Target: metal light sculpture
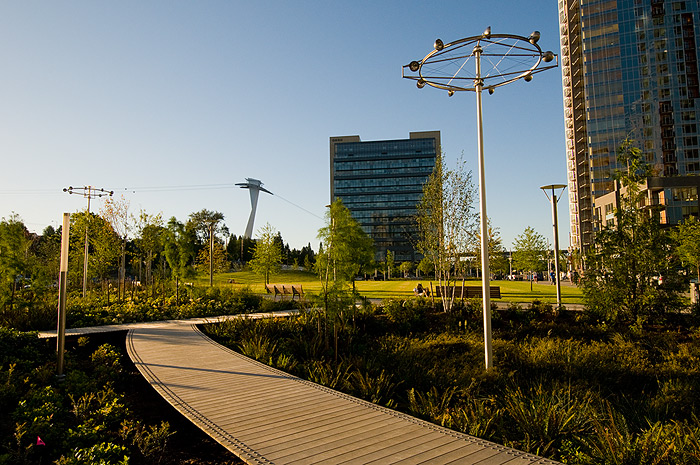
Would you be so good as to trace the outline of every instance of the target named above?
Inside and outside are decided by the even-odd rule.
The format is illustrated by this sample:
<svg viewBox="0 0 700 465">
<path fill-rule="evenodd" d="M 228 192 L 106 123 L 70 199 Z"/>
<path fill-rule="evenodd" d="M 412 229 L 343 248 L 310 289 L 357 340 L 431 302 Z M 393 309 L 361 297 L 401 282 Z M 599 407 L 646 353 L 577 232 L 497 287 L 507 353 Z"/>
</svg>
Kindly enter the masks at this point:
<svg viewBox="0 0 700 465">
<path fill-rule="evenodd" d="M 274 195 L 268 190 L 263 188 L 263 183 L 259 180 L 251 178 L 246 178 L 247 183 L 237 183 L 236 185 L 242 188 L 250 189 L 251 211 L 244 235 L 245 238 L 252 238 L 253 228 L 256 212 L 259 194 L 260 191 Z"/>
<path fill-rule="evenodd" d="M 469 37 L 445 44 L 440 38 L 436 40 L 432 51 L 419 61 L 414 61 L 402 67 L 402 78 L 415 80 L 418 88 L 424 88 L 426 85 L 448 91 L 448 97 L 459 91 L 474 91 L 477 97 L 477 118 L 480 208 L 483 313 L 484 317 L 485 363 L 487 370 L 493 366 L 491 340 L 490 289 L 490 276 L 488 246 L 489 241 L 486 211 L 484 158 L 483 151 L 482 105 L 481 94 L 485 88 L 491 95 L 496 88 L 523 78 L 527 82 L 532 80 L 533 75 L 558 66 L 557 56 L 551 51 L 543 51 L 538 44 L 540 34 L 537 30 L 527 37 L 508 34 L 492 34 L 490 26 L 481 35 Z M 482 61 L 487 65 L 482 70 Z M 473 60 L 473 66 L 468 63 Z"/>
</svg>

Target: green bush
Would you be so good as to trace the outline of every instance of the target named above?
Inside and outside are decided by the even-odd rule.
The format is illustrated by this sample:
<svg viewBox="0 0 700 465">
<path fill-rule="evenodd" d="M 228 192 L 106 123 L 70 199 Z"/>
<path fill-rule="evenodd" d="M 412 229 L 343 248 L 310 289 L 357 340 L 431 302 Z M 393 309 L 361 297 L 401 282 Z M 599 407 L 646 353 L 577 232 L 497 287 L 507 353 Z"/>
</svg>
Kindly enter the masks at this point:
<svg viewBox="0 0 700 465">
<path fill-rule="evenodd" d="M 520 386 L 508 387 L 500 398 L 502 429 L 518 449 L 544 456 L 561 456 L 562 451 L 568 449 L 570 444 L 580 442 L 593 431 L 591 420 L 595 415 L 592 396 L 588 393 L 579 393 L 566 386 L 553 386 L 545 387 L 541 382 L 524 391 Z"/>
<path fill-rule="evenodd" d="M 384 312 L 388 317 L 391 322 L 395 324 L 400 331 L 410 331 L 419 329 L 424 322 L 424 316 L 428 307 L 428 303 L 427 299 L 421 298 L 412 298 L 407 300 L 399 299 L 389 299 L 384 302 Z"/>
<path fill-rule="evenodd" d="M 245 320 L 212 326 L 210 332 L 234 346 L 244 340 L 269 348 L 261 351 L 266 362 L 281 368 L 289 365 L 297 374 L 317 383 L 408 412 L 453 429 L 569 463 L 698 463 L 698 404 L 696 392 L 700 391 L 700 331 L 681 327 L 660 326 L 665 320 L 645 319 L 633 328 L 601 324 L 578 312 L 561 312 L 555 315 L 546 304 L 522 311 L 514 306 L 502 314 L 493 334 L 494 369 L 485 371 L 483 333 L 480 325 L 481 307 L 477 304 L 456 305 L 453 314 L 437 314 L 402 300 L 385 301 L 384 314 L 365 313 L 363 319 L 338 324 L 338 354 L 334 354 L 333 321 L 319 311 L 307 311 L 289 319 Z M 268 353 L 273 340 L 275 348 L 273 357 Z M 468 324 L 454 324 L 465 317 Z"/>
<path fill-rule="evenodd" d="M 102 442 L 86 448 L 73 449 L 67 456 L 62 456 L 56 463 L 59 465 L 128 465 L 130 460 L 127 448 L 123 446 L 107 442 Z"/>
<path fill-rule="evenodd" d="M 351 373 L 348 383 L 348 388 L 353 394 L 370 402 L 390 407 L 394 407 L 396 403 L 392 397 L 398 384 L 393 381 L 393 375 L 383 370 L 376 375 L 372 375 L 368 372 L 357 369 Z"/>
</svg>

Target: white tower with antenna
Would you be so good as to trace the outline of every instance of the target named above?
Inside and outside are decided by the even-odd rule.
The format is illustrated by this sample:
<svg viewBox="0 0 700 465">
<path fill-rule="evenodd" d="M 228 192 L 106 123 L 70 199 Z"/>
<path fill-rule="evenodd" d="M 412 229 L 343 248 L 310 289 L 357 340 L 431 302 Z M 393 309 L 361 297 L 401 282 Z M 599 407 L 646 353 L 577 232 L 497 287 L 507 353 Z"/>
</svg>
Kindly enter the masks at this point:
<svg viewBox="0 0 700 465">
<path fill-rule="evenodd" d="M 260 190 L 261 191 L 274 195 L 268 190 L 262 187 L 263 183 L 259 180 L 251 178 L 246 178 L 247 183 L 237 183 L 236 185 L 241 187 L 250 191 L 251 211 L 245 232 L 243 237 L 251 238 L 253 232 L 253 228 L 256 212 L 259 194 Z"/>
</svg>

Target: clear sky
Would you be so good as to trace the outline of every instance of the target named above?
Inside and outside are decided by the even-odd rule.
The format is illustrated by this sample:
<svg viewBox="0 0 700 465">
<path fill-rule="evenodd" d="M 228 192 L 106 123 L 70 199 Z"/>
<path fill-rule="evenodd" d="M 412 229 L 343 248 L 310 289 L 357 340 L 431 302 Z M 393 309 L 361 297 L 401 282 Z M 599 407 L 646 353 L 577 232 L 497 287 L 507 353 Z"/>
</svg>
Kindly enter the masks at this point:
<svg viewBox="0 0 700 465">
<path fill-rule="evenodd" d="M 255 230 L 269 221 L 292 247 L 319 246 L 316 237 L 329 197 L 329 137 L 358 134 L 363 141 L 406 138 L 411 131 L 441 130 L 443 149 L 451 165 L 462 154 L 477 180 L 476 99 L 471 91 L 452 96 L 433 88 L 417 89 L 415 83 L 401 78 L 401 66 L 424 57 L 437 37 L 446 43 L 480 33 L 489 25 L 493 32 L 527 36 L 535 29 L 541 31 L 540 47 L 559 53 L 557 2 L 553 0 L 457 1 L 176 1 L 28 1 L 0 1 L 0 218 L 16 212 L 33 232 L 60 225 L 62 213 L 85 209 L 86 199 L 62 192 L 63 187 L 90 185 L 115 191 L 130 202 L 130 213 L 146 212 L 186 220 L 189 214 L 204 208 L 222 212 L 232 234 L 243 234 L 250 209 L 248 191 L 232 186 L 248 177 L 260 179 L 275 196 L 260 194 Z M 483 97 L 488 217 L 500 231 L 506 248 L 529 225 L 552 241 L 551 206 L 538 186 L 567 182 L 560 69 L 539 73 L 529 84 L 521 80 Z M 559 204 L 560 246 L 568 247 L 568 207 L 565 197 Z M 92 201 L 92 211 L 100 209 L 101 201 Z"/>
</svg>

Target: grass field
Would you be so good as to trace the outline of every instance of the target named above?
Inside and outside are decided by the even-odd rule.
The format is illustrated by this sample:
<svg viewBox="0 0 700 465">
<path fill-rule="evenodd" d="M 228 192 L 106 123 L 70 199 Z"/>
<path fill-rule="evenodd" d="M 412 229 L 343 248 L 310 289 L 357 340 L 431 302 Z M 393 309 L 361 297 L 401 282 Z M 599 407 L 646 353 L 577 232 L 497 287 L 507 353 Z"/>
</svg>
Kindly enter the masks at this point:
<svg viewBox="0 0 700 465">
<path fill-rule="evenodd" d="M 529 281 L 492 281 L 491 285 L 501 287 L 501 301 L 525 303 L 535 300 L 552 303 L 556 302 L 556 288 L 548 282 L 533 284 L 531 292 Z M 429 287 L 429 282 L 412 279 L 393 279 L 389 281 L 357 281 L 356 286 L 360 294 L 366 297 L 384 299 L 394 297 L 408 297 L 413 295 L 413 290 L 419 281 L 425 287 Z M 224 273 L 213 276 L 215 285 L 228 286 L 249 286 L 255 293 L 265 293 L 264 285 L 260 276 L 248 271 Z M 321 283 L 315 274 L 302 271 L 283 271 L 278 274 L 271 276 L 270 284 L 301 284 L 307 293 L 319 293 L 321 289 Z M 563 305 L 582 303 L 582 294 L 580 289 L 565 282 L 561 287 Z M 208 276 L 201 275 L 193 281 L 199 286 L 208 286 Z M 465 285 L 481 285 L 479 280 L 468 280 Z"/>
</svg>

